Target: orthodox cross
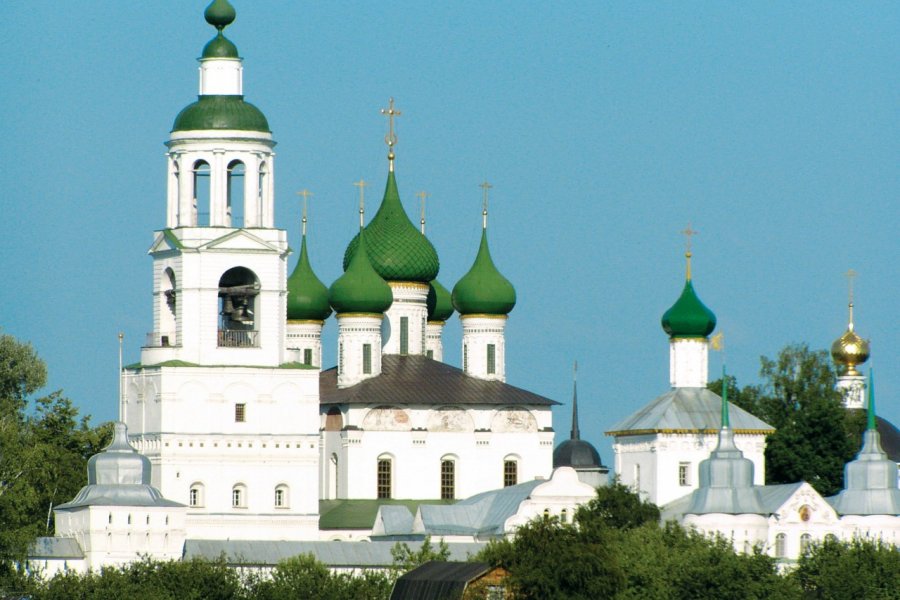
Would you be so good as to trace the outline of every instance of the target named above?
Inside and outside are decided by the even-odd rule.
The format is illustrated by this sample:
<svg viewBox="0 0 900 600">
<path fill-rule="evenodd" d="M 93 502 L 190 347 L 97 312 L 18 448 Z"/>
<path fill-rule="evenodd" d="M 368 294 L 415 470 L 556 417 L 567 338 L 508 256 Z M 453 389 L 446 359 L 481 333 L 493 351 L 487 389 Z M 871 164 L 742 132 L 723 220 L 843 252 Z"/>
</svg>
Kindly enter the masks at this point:
<svg viewBox="0 0 900 600">
<path fill-rule="evenodd" d="M 693 230 L 689 222 L 687 228 L 680 233 L 686 235 L 686 251 L 685 255 L 686 259 L 686 277 L 689 281 L 691 278 L 691 263 L 690 261 L 692 256 L 691 245 L 691 240 L 692 236 L 696 235 L 700 232 Z"/>
<path fill-rule="evenodd" d="M 359 188 L 359 205 L 360 227 L 361 229 L 364 225 L 364 188 L 369 184 L 362 179 L 361 178 L 358 182 L 354 182 L 353 185 Z"/>
<path fill-rule="evenodd" d="M 381 114 L 386 115 L 389 120 L 389 132 L 385 137 L 385 141 L 389 148 L 389 155 L 388 153 L 390 171 L 393 171 L 393 161 L 395 156 L 393 150 L 393 146 L 397 143 L 397 138 L 394 132 L 394 118 L 401 115 L 402 113 L 394 108 L 394 100 L 391 96 L 389 99 L 389 107 L 386 109 L 381 109 Z"/>
<path fill-rule="evenodd" d="M 487 229 L 486 228 L 487 223 L 488 205 L 488 197 L 489 191 L 493 186 L 485 180 L 479 187 L 481 187 L 483 191 L 483 228 Z"/>
<path fill-rule="evenodd" d="M 308 197 L 314 195 L 314 194 L 306 189 L 296 192 L 297 195 L 303 197 L 302 216 L 302 235 L 306 236 L 307 219 Z"/>
<path fill-rule="evenodd" d="M 421 232 L 424 236 L 425 232 L 425 225 L 426 221 L 425 217 L 426 209 L 426 200 L 430 195 L 425 191 L 421 191 L 416 194 L 420 201 L 420 222 Z"/>
<path fill-rule="evenodd" d="M 849 300 L 848 304 L 849 310 L 849 329 L 852 330 L 853 328 L 853 310 L 854 306 L 853 299 L 853 290 L 854 280 L 858 273 L 851 268 L 844 274 L 848 279 L 848 290 Z"/>
</svg>

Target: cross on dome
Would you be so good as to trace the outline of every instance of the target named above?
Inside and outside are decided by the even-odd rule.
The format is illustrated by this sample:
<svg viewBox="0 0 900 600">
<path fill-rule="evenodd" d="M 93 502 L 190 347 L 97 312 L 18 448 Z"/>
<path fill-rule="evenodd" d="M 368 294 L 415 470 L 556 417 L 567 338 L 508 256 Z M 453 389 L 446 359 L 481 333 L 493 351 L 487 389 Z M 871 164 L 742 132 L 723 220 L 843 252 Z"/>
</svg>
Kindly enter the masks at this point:
<svg viewBox="0 0 900 600">
<path fill-rule="evenodd" d="M 389 132 L 385 137 L 385 141 L 389 148 L 388 158 L 389 160 L 389 170 L 393 172 L 393 161 L 395 157 L 393 150 L 393 146 L 397 143 L 397 137 L 394 131 L 394 118 L 401 115 L 402 113 L 394 108 L 394 100 L 391 96 L 389 99 L 389 107 L 386 109 L 381 109 L 381 114 L 387 116 L 389 121 Z"/>
<path fill-rule="evenodd" d="M 308 201 L 308 197 L 314 195 L 314 194 L 306 189 L 296 192 L 297 195 L 303 197 L 302 215 L 302 236 L 306 236 L 307 217 Z"/>
<path fill-rule="evenodd" d="M 489 191 L 493 186 L 486 180 L 478 187 L 481 187 L 483 191 L 483 229 L 486 229 L 487 225 L 488 203 L 488 199 Z"/>
<path fill-rule="evenodd" d="M 361 178 L 358 182 L 354 182 L 353 185 L 359 188 L 359 205 L 360 227 L 361 229 L 364 225 L 364 188 L 369 184 L 362 179 Z"/>
<path fill-rule="evenodd" d="M 689 221 L 686 229 L 680 232 L 686 236 L 686 250 L 685 254 L 686 260 L 686 279 L 691 280 L 691 263 L 692 251 L 691 240 L 692 236 L 699 234 L 699 231 L 693 230 Z"/>
<path fill-rule="evenodd" d="M 425 216 L 426 212 L 426 199 L 430 196 L 427 192 L 423 190 L 416 194 L 420 201 L 420 222 L 421 232 L 424 236 L 425 232 L 425 226 L 426 220 Z"/>
</svg>

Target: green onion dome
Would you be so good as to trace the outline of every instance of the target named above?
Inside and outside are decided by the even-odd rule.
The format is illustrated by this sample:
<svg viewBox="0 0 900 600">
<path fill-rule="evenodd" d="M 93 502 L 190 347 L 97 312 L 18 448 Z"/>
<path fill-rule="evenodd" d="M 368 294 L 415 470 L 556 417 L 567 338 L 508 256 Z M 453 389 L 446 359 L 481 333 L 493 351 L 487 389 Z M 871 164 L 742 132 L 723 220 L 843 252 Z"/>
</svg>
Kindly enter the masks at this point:
<svg viewBox="0 0 900 600">
<path fill-rule="evenodd" d="M 318 278 L 312 270 L 308 257 L 306 237 L 305 234 L 302 238 L 300 257 L 297 265 L 287 281 L 288 294 L 287 301 L 287 319 L 292 320 L 325 320 L 332 312 L 329 304 L 328 289 Z"/>
<path fill-rule="evenodd" d="M 173 125 L 172 132 L 202 130 L 232 130 L 266 132 L 271 132 L 266 118 L 258 108 L 243 100 L 243 96 L 237 95 L 206 95 L 199 97 L 198 101 L 187 106 L 178 114 Z"/>
<path fill-rule="evenodd" d="M 451 316 L 454 311 L 450 292 L 437 280 L 434 280 L 429 283 L 429 290 L 426 302 L 428 313 L 428 321 L 445 321 Z"/>
<path fill-rule="evenodd" d="M 695 292 L 690 278 L 688 278 L 681 295 L 675 303 L 664 314 L 661 321 L 663 329 L 672 338 L 706 338 L 716 327 L 716 318 L 713 312 L 702 303 Z"/>
<path fill-rule="evenodd" d="M 393 299 L 392 290 L 385 280 L 374 269 L 369 259 L 367 249 L 367 236 L 362 229 L 358 237 L 360 248 L 364 251 L 355 253 L 345 271 L 331 286 L 328 296 L 329 302 L 337 314 L 348 313 L 383 313 L 392 305 Z"/>
<path fill-rule="evenodd" d="M 384 280 L 418 282 L 427 284 L 435 279 L 439 270 L 439 262 L 436 250 L 429 240 L 413 225 L 403 208 L 400 199 L 394 173 L 390 171 L 383 200 L 377 213 L 365 228 L 369 258 L 373 267 Z M 343 263 L 345 271 L 354 258 L 359 242 L 358 234 L 350 243 L 345 252 Z"/>
<path fill-rule="evenodd" d="M 511 283 L 498 271 L 493 262 L 488 247 L 486 229 L 483 229 L 480 247 L 473 265 L 467 273 L 461 278 L 453 288 L 452 297 L 453 306 L 461 315 L 474 314 L 503 315 L 507 314 L 514 308 L 516 301 L 516 295 L 515 290 Z"/>
</svg>

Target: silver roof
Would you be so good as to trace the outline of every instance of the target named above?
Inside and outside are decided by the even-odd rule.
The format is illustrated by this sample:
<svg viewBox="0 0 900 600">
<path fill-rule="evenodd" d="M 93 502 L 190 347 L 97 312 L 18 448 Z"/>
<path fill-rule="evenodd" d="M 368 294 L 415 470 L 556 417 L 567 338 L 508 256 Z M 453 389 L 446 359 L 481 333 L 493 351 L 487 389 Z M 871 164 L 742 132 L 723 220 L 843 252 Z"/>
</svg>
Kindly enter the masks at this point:
<svg viewBox="0 0 900 600">
<path fill-rule="evenodd" d="M 615 425 L 608 431 L 606 435 L 622 435 L 659 432 L 692 433 L 697 432 L 715 432 L 719 430 L 721 422 L 721 397 L 706 388 L 675 388 L 657 398 L 647 405 Z M 736 405 L 729 403 L 729 410 L 731 417 L 731 425 L 735 433 L 771 433 L 774 428 Z"/>
<path fill-rule="evenodd" d="M 38 537 L 29 548 L 28 555 L 28 559 L 84 559 L 84 554 L 82 549 L 74 538 L 64 537 Z"/>
<path fill-rule="evenodd" d="M 759 504 L 759 512 L 741 513 L 739 514 L 757 514 L 768 516 L 774 513 L 805 483 L 801 481 L 796 483 L 772 485 L 753 486 L 752 491 Z M 662 522 L 673 519 L 679 520 L 686 514 L 694 514 L 689 509 L 694 497 L 693 493 L 689 493 L 660 508 Z"/>
<path fill-rule="evenodd" d="M 57 506 L 54 510 L 70 510 L 90 506 L 180 507 L 184 505 L 164 498 L 160 491 L 150 485 L 151 475 L 151 466 L 149 460 L 129 444 L 127 436 L 127 426 L 119 421 L 114 426 L 113 440 L 104 450 L 90 458 L 88 462 L 88 485 L 82 488 L 72 501 Z"/>
<path fill-rule="evenodd" d="M 373 530 L 373 535 L 401 535 L 410 533 L 412 531 L 414 518 L 412 513 L 406 506 L 398 505 L 382 505 L 378 509 Z"/>
<path fill-rule="evenodd" d="M 753 484 L 754 466 L 734 444 L 734 432 L 728 427 L 723 427 L 720 431 L 717 445 L 708 458 L 700 462 L 698 488 L 692 492 L 692 500 L 685 513 L 690 514 L 707 514 L 711 513 L 734 514 L 763 514 L 763 509 Z"/>
<path fill-rule="evenodd" d="M 184 558 L 188 559 L 198 557 L 214 560 L 223 555 L 229 564 L 238 564 L 272 566 L 285 559 L 304 554 L 311 554 L 324 564 L 334 567 L 387 567 L 393 564 L 391 549 L 396 545 L 394 541 L 352 542 L 328 541 L 279 541 L 199 540 L 186 540 L 184 550 Z M 464 561 L 485 547 L 485 543 L 447 543 L 450 553 L 449 560 Z M 409 542 L 410 547 L 415 550 L 415 542 Z"/>
<path fill-rule="evenodd" d="M 900 488 L 898 488 L 898 465 L 887 457 L 880 444 L 880 436 L 876 428 L 872 428 L 864 431 L 863 446 L 856 458 L 845 465 L 845 488 L 836 495 L 827 499 L 840 515 L 900 515 Z"/>
</svg>

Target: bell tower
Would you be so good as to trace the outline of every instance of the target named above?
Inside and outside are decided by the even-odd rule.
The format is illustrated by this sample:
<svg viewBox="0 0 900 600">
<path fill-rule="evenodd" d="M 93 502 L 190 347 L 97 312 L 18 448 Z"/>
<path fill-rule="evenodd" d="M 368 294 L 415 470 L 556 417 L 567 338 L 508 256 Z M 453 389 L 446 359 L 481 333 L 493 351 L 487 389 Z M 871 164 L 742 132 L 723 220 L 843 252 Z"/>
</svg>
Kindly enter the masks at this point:
<svg viewBox="0 0 900 600">
<path fill-rule="evenodd" d="M 243 98 L 242 61 L 234 44 L 222 33 L 235 19 L 235 10 L 227 0 L 214 0 L 205 11 L 206 21 L 216 29 L 216 36 L 205 46 L 199 60 L 200 96 L 176 116 L 167 144 L 168 177 L 165 228 L 157 231 L 149 253 L 153 262 L 153 328 L 142 349 L 140 363 L 125 369 L 122 411 L 133 444 L 153 463 L 153 484 L 169 499 L 188 505 L 186 525 L 189 538 L 278 539 L 286 527 L 311 540 L 318 536 L 318 365 L 298 363 L 286 347 L 288 233 L 274 226 L 274 141 L 265 115 Z"/>
</svg>

